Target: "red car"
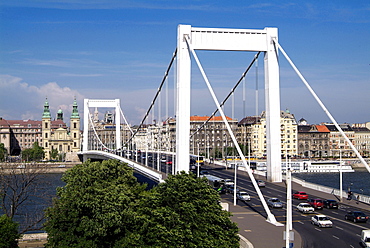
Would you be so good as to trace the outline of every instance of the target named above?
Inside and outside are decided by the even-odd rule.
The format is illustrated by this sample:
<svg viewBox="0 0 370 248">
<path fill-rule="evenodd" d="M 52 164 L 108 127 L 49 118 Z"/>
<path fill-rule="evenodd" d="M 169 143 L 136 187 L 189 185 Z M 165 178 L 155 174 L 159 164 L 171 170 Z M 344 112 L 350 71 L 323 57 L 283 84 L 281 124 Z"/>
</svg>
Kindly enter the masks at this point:
<svg viewBox="0 0 370 248">
<path fill-rule="evenodd" d="M 316 209 L 323 209 L 324 204 L 322 199 L 309 199 L 308 202 L 310 205 Z"/>
<path fill-rule="evenodd" d="M 302 191 L 298 191 L 293 194 L 293 198 L 301 200 L 307 200 L 308 198 L 308 196 L 306 192 Z"/>
</svg>

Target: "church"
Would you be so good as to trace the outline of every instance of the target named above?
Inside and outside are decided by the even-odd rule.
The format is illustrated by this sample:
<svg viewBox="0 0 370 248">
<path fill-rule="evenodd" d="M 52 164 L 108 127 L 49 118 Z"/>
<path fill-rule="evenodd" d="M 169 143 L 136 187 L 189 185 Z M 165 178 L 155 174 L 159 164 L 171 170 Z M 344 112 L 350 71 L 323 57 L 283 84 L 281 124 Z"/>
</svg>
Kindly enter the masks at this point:
<svg viewBox="0 0 370 248">
<path fill-rule="evenodd" d="M 42 142 L 40 145 L 44 148 L 45 154 L 45 160 L 51 160 L 51 153 L 53 149 L 57 149 L 58 153 L 64 156 L 63 160 L 68 161 L 73 161 L 78 160 L 77 153 L 80 149 L 81 143 L 80 118 L 77 104 L 76 99 L 74 100 L 72 112 L 70 119 L 70 124 L 69 129 L 63 119 L 63 111 L 60 109 L 57 113 L 56 120 L 52 120 L 51 117 L 49 106 L 47 99 L 44 104 L 44 109 L 42 117 Z"/>
</svg>

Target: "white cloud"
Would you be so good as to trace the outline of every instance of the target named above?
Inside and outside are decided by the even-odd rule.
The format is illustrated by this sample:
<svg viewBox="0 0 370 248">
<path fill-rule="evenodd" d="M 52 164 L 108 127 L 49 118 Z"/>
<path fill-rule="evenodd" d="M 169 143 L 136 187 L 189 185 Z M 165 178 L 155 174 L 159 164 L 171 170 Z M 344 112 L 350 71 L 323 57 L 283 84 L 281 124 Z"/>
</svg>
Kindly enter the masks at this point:
<svg viewBox="0 0 370 248">
<path fill-rule="evenodd" d="M 1 100 L 0 109 L 0 116 L 6 119 L 24 119 L 41 120 L 43 109 L 43 105 L 47 96 L 48 99 L 52 116 L 55 116 L 59 108 L 63 109 L 65 120 L 68 119 L 71 113 L 74 98 L 76 98 L 80 107 L 80 113 L 84 96 L 79 92 L 68 87 L 61 87 L 55 82 L 51 82 L 38 86 L 30 85 L 24 82 L 21 78 L 8 75 L 0 75 L 0 96 Z"/>
</svg>

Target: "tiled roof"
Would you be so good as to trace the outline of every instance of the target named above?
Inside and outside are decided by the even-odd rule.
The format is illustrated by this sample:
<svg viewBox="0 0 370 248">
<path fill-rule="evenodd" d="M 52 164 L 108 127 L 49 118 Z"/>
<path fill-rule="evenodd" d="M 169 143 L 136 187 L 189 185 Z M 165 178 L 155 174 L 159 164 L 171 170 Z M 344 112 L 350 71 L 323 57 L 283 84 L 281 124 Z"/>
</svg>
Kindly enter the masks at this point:
<svg viewBox="0 0 370 248">
<path fill-rule="evenodd" d="M 324 125 L 316 125 L 316 127 L 319 133 L 320 132 L 330 132 L 330 130 Z"/>
<path fill-rule="evenodd" d="M 260 122 L 261 117 L 257 116 L 248 116 L 244 118 L 237 124 L 240 125 L 246 125 L 257 124 L 255 123 Z"/>
<path fill-rule="evenodd" d="M 209 116 L 191 116 L 190 119 L 190 121 L 203 121 L 203 122 L 208 120 Z M 222 121 L 222 117 L 220 116 L 214 116 L 209 120 L 212 121 Z M 226 118 L 229 122 L 230 120 L 231 122 L 232 118 L 226 116 Z"/>
<path fill-rule="evenodd" d="M 311 125 L 298 125 L 298 133 L 310 132 L 311 128 Z"/>
</svg>

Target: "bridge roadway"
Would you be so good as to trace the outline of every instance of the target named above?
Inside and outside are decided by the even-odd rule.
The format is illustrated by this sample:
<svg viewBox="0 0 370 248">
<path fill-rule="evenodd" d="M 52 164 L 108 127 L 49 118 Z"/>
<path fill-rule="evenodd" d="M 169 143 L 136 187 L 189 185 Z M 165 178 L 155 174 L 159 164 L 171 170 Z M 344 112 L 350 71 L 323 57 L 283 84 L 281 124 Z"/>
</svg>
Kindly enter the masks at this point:
<svg viewBox="0 0 370 248">
<path fill-rule="evenodd" d="M 348 200 L 344 198 L 338 209 L 328 209 L 318 210 L 312 214 L 302 214 L 295 209 L 295 206 L 305 201 L 293 199 L 293 223 L 294 239 L 293 243 L 295 248 L 348 247 L 361 247 L 359 243 L 361 230 L 366 229 L 370 229 L 370 223 L 355 223 L 351 221 L 345 221 L 344 216 L 347 211 L 361 210 L 370 217 L 370 205 L 354 200 Z M 247 239 L 251 245 L 246 247 L 264 248 L 265 247 L 285 247 L 285 240 L 283 240 L 283 234 L 285 227 L 274 226 L 266 221 L 266 215 L 246 172 L 239 171 L 238 176 L 237 185 L 239 189 L 246 190 L 251 196 L 251 201 L 245 202 L 238 202 L 236 206 L 233 205 L 233 194 L 229 194 L 221 195 L 222 201 L 228 203 L 229 207 L 229 211 L 233 214 L 232 220 L 238 224 L 239 230 L 239 234 Z M 261 190 L 266 198 L 277 197 L 285 203 L 286 195 L 286 187 L 285 183 L 272 183 L 266 182 L 266 187 L 262 187 Z M 334 195 L 307 188 L 293 182 L 292 187 L 294 191 L 304 191 L 308 194 L 310 198 L 331 199 L 337 199 Z M 320 228 L 311 224 L 311 217 L 316 214 L 323 214 L 329 216 L 333 223 L 333 228 Z M 234 179 L 234 171 L 222 169 L 217 166 L 205 166 L 206 170 L 211 174 L 223 178 Z M 285 224 L 286 220 L 286 209 L 284 204 L 284 209 L 271 209 L 276 218 L 280 223 Z M 264 176 L 255 175 L 256 179 L 260 179 L 264 180 Z"/>
</svg>

